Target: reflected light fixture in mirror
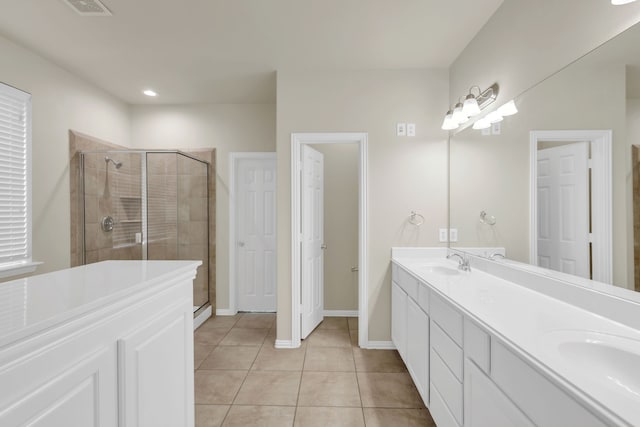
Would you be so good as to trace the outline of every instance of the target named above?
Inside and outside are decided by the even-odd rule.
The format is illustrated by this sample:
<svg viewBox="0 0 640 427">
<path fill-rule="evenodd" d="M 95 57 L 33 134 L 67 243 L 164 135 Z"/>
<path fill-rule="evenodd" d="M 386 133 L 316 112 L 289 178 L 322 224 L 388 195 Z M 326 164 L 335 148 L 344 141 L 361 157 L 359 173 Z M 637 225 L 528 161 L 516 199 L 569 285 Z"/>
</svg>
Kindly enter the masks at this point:
<svg viewBox="0 0 640 427">
<path fill-rule="evenodd" d="M 513 100 L 510 100 L 510 101 L 501 106 L 497 109 L 498 114 L 499 114 L 503 117 L 505 117 L 510 116 L 515 114 L 519 111 L 518 110 Z"/>
<path fill-rule="evenodd" d="M 611 4 L 614 5 L 622 5 L 634 2 L 635 0 L 611 0 Z"/>
<path fill-rule="evenodd" d="M 474 86 L 470 88 L 469 93 L 465 98 L 462 111 L 468 117 L 472 117 L 476 116 L 482 112 L 480 108 L 476 96 L 472 92 L 473 88 L 477 88 L 479 97 L 481 92 L 479 86 Z"/>
<path fill-rule="evenodd" d="M 463 113 L 463 104 L 459 102 L 455 105 L 453 112 L 452 118 L 458 125 L 463 123 L 467 121 L 469 117 Z"/>
</svg>

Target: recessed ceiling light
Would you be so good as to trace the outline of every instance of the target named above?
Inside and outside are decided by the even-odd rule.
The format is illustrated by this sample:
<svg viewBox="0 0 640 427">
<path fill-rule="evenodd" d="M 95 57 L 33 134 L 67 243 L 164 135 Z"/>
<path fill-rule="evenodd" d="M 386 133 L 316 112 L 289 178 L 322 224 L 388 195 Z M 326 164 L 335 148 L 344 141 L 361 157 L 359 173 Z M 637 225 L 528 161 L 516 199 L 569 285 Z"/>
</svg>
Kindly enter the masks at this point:
<svg viewBox="0 0 640 427">
<path fill-rule="evenodd" d="M 154 91 L 150 89 L 148 89 L 143 91 L 143 94 L 147 95 L 145 96 L 153 97 L 157 96 L 157 93 Z"/>
</svg>

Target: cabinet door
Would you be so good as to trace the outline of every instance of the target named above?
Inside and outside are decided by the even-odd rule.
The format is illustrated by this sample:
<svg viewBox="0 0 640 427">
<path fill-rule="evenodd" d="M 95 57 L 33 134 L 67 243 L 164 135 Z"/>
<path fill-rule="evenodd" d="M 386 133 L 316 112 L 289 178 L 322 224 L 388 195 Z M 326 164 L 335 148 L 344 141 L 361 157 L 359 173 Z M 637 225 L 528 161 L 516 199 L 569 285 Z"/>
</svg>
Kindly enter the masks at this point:
<svg viewBox="0 0 640 427">
<path fill-rule="evenodd" d="M 407 329 L 407 295 L 397 284 L 392 282 L 392 340 L 406 365 L 407 360 L 406 355 Z"/>
<path fill-rule="evenodd" d="M 103 348 L 68 365 L 49 380 L 42 383 L 37 383 L 38 378 L 33 378 L 33 372 L 38 372 L 41 363 L 46 363 L 53 372 L 62 367 L 59 359 L 54 355 L 48 360 L 34 359 L 18 365 L 0 374 L 0 381 L 7 385 L 14 384 L 16 374 L 19 381 L 32 382 L 26 395 L 15 396 L 16 400 L 6 408 L 0 407 L 0 425 L 9 427 L 18 426 L 46 427 L 53 426 L 76 427 L 92 427 L 113 426 L 117 424 L 117 382 L 115 345 Z M 48 353 L 56 353 L 55 349 Z"/>
<path fill-rule="evenodd" d="M 193 333 L 189 320 L 193 313 L 184 309 L 185 305 L 181 303 L 180 308 L 175 308 L 161 317 L 157 317 L 145 325 L 118 341 L 120 379 L 121 377 L 120 392 L 121 427 L 146 427 L 169 426 L 182 427 L 193 426 L 194 395 L 193 382 Z"/>
<path fill-rule="evenodd" d="M 407 324 L 408 328 L 407 343 L 408 369 L 413 379 L 415 384 L 423 399 L 427 406 L 429 402 L 429 319 L 427 315 L 418 305 L 414 300 L 408 297 L 408 307 L 407 305 L 408 320 Z"/>
<path fill-rule="evenodd" d="M 465 427 L 484 427 L 488 426 L 497 427 L 510 427 L 514 426 L 523 427 L 533 427 L 534 425 L 502 392 L 474 363 L 465 358 L 465 377 L 464 384 L 465 400 L 464 411 Z"/>
</svg>

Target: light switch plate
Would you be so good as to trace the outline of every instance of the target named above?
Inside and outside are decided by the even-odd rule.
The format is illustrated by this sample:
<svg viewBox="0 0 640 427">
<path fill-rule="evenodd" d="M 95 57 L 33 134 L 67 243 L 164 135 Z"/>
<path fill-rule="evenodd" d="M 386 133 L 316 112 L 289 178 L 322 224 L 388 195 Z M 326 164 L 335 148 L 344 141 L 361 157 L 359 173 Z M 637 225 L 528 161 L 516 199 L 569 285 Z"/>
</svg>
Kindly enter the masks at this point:
<svg viewBox="0 0 640 427">
<path fill-rule="evenodd" d="M 416 136 L 416 127 L 415 123 L 408 123 L 407 126 L 407 136 L 412 137 Z"/>
<path fill-rule="evenodd" d="M 501 133 L 501 122 L 496 122 L 498 123 L 493 123 L 491 127 L 491 133 L 494 135 L 500 135 Z"/>
<path fill-rule="evenodd" d="M 446 228 L 440 228 L 439 231 L 439 242 L 447 242 L 448 240 L 448 233 Z"/>
<path fill-rule="evenodd" d="M 406 124 L 404 123 L 397 123 L 396 127 L 397 135 L 398 136 L 406 136 Z"/>
<path fill-rule="evenodd" d="M 458 240 L 458 230 L 455 228 L 451 228 L 449 231 L 449 241 L 452 242 L 457 242 Z"/>
</svg>

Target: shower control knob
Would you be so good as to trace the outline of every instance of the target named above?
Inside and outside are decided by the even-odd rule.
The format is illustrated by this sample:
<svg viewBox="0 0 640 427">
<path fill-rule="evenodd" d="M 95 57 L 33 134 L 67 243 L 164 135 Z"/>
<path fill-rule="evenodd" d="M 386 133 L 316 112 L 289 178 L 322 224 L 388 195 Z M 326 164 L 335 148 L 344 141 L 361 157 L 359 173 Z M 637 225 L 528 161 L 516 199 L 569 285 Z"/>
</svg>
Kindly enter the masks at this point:
<svg viewBox="0 0 640 427">
<path fill-rule="evenodd" d="M 110 216 L 106 216 L 102 218 L 101 223 L 101 227 L 103 231 L 107 232 L 111 232 L 113 229 L 115 224 L 115 220 Z"/>
</svg>

